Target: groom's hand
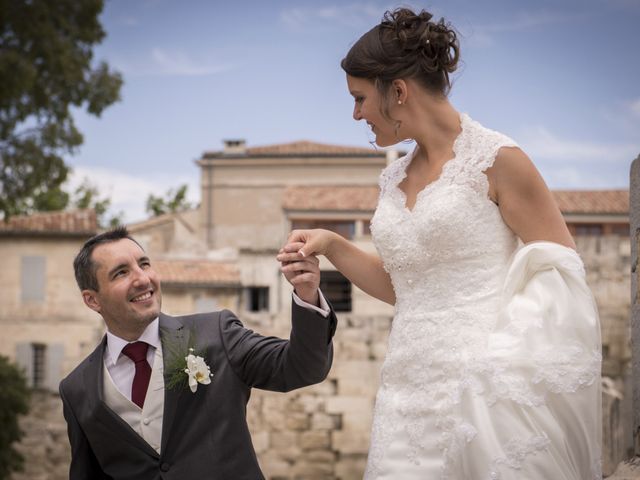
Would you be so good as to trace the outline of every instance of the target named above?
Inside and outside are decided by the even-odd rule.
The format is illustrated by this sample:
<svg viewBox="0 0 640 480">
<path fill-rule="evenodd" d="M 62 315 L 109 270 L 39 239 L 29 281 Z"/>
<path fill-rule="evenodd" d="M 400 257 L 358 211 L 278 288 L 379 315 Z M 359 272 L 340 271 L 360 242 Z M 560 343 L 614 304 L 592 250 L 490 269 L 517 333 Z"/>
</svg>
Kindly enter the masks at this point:
<svg viewBox="0 0 640 480">
<path fill-rule="evenodd" d="M 304 244 L 300 242 L 296 244 L 287 244 L 293 246 L 293 252 L 282 249 L 279 253 L 277 258 L 281 263 L 281 270 L 287 280 L 293 286 L 298 297 L 305 302 L 315 306 L 319 305 L 319 293 L 320 276 L 319 261 L 317 257 L 313 255 L 303 257 L 298 251 Z"/>
</svg>

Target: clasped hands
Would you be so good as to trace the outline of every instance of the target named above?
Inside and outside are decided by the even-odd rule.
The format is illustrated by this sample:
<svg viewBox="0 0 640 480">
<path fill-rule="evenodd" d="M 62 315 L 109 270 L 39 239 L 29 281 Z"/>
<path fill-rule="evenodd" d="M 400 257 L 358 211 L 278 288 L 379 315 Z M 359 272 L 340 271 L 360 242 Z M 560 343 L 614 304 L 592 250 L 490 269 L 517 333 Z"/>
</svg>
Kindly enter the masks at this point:
<svg viewBox="0 0 640 480">
<path fill-rule="evenodd" d="M 319 306 L 319 296 L 320 272 L 318 254 L 326 254 L 331 232 L 324 230 L 318 229 L 314 230 L 295 230 L 290 233 L 286 243 L 280 250 L 276 258 L 281 264 L 281 270 L 287 280 L 294 288 L 295 292 L 301 300 L 315 306 Z"/>
</svg>

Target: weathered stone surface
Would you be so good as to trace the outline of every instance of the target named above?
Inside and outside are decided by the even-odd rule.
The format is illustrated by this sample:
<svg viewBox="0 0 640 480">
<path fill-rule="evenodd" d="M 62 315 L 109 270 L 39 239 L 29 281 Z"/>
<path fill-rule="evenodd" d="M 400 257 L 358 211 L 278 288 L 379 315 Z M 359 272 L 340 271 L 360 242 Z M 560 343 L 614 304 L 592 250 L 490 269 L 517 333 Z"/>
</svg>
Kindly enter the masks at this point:
<svg viewBox="0 0 640 480">
<path fill-rule="evenodd" d="M 301 434 L 300 437 L 300 445 L 303 450 L 307 450 L 330 449 L 330 436 L 328 431 L 309 431 Z"/>
</svg>

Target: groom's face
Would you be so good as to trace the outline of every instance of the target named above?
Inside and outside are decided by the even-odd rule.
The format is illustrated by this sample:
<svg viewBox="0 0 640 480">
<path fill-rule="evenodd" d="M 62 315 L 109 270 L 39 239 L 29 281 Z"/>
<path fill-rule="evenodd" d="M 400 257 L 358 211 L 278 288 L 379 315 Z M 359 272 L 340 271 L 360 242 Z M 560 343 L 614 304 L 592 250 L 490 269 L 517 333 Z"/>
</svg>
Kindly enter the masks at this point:
<svg viewBox="0 0 640 480">
<path fill-rule="evenodd" d="M 96 275 L 99 291 L 87 290 L 82 292 L 86 305 L 101 314 L 111 332 L 124 338 L 136 332 L 142 333 L 145 327 L 159 315 L 161 304 L 161 293 L 159 276 L 152 267 L 150 260 L 140 246 L 127 238 L 99 245 L 93 250 L 92 259 L 96 266 Z"/>
</svg>

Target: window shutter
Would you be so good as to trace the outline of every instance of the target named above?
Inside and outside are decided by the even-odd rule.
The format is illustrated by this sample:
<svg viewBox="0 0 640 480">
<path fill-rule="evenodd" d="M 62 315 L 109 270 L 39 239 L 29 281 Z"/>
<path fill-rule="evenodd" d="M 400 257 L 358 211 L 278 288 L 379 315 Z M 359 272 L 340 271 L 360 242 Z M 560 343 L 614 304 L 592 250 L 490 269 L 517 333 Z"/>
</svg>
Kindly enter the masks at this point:
<svg viewBox="0 0 640 480">
<path fill-rule="evenodd" d="M 45 273 L 46 261 L 44 256 L 23 256 L 21 267 L 21 298 L 23 302 L 44 302 L 45 298 Z"/>
<path fill-rule="evenodd" d="M 62 365 L 64 357 L 64 346 L 61 344 L 52 344 L 47 346 L 46 355 L 46 363 L 45 368 L 46 374 L 45 381 L 45 385 L 47 389 L 53 392 L 58 392 L 60 382 L 62 378 Z"/>
<path fill-rule="evenodd" d="M 33 358 L 32 343 L 20 343 L 16 345 L 16 364 L 23 369 L 27 382 L 28 388 L 33 388 Z"/>
</svg>

